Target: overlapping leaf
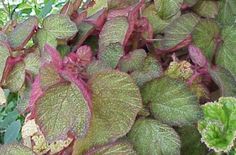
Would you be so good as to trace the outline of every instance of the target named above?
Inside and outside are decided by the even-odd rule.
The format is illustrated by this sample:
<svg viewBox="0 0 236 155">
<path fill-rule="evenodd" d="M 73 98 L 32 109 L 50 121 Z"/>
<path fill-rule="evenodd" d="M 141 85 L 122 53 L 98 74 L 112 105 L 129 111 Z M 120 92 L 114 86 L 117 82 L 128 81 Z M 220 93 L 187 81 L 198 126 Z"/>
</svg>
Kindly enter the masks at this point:
<svg viewBox="0 0 236 155">
<path fill-rule="evenodd" d="M 219 37 L 220 30 L 216 22 L 212 20 L 202 19 L 204 20 L 201 20 L 194 30 L 192 35 L 193 37 L 193 42 L 196 46 L 202 50 L 204 55 L 210 60 L 212 60 L 213 55 L 214 55 L 217 41 L 217 37 Z"/>
<path fill-rule="evenodd" d="M 1 153 L 1 154 L 8 155 L 34 155 L 34 153 L 27 147 L 20 144 L 12 144 L 8 145 L 4 145 L 0 147 Z"/>
<path fill-rule="evenodd" d="M 23 48 L 31 38 L 33 34 L 35 29 L 38 27 L 38 19 L 35 17 L 31 17 L 27 19 L 27 20 L 20 24 L 16 26 L 16 27 L 8 36 L 8 41 L 11 47 L 12 48 L 16 50 Z"/>
<path fill-rule="evenodd" d="M 94 75 L 89 81 L 92 92 L 93 108 L 93 119 L 89 130 L 87 136 L 83 139 L 78 141 L 74 147 L 74 154 L 80 154 L 85 151 L 94 146 L 99 145 L 105 144 L 110 141 L 113 141 L 125 135 L 129 131 L 133 124 L 137 114 L 141 108 L 142 105 L 141 98 L 138 87 L 133 83 L 133 81 L 129 75 L 124 73 L 113 71 L 105 71 Z"/>
<path fill-rule="evenodd" d="M 219 13 L 218 18 L 217 18 L 220 23 L 225 26 L 230 26 L 234 24 L 235 24 L 236 16 L 236 11 L 235 9 L 236 5 L 236 1 L 232 0 L 223 0 L 219 1 Z"/>
<path fill-rule="evenodd" d="M 163 39 L 160 44 L 160 49 L 165 50 L 170 49 L 176 46 L 182 42 L 186 39 L 187 39 L 194 29 L 194 28 L 197 24 L 199 20 L 199 19 L 195 14 L 189 13 L 187 14 L 185 14 L 174 20 L 170 25 L 165 28 L 164 33 L 165 35 Z"/>
<path fill-rule="evenodd" d="M 193 10 L 198 14 L 203 17 L 210 18 L 214 18 L 218 15 L 219 9 L 218 5 L 218 1 L 204 0 L 203 1 L 199 1 L 194 7 Z"/>
<path fill-rule="evenodd" d="M 142 119 L 144 120 L 139 120 L 135 123 L 130 132 L 128 136 L 138 154 L 140 155 L 155 154 L 160 155 L 158 154 L 165 155 L 180 155 L 180 140 L 178 135 L 173 128 L 170 127 L 155 120 L 147 119 Z"/>
<path fill-rule="evenodd" d="M 1 42 L 0 45 L 0 82 L 4 73 L 4 70 L 6 65 L 7 59 L 10 55 L 10 51 L 7 45 L 6 44 Z"/>
<path fill-rule="evenodd" d="M 218 55 L 216 60 L 217 64 L 223 67 L 228 70 L 232 73 L 235 78 L 236 76 L 236 62 L 235 64 L 236 57 L 236 53 L 234 51 L 236 48 L 236 27 L 227 27 L 222 30 L 222 37 L 223 43 L 219 49 Z"/>
<path fill-rule="evenodd" d="M 165 123 L 172 125 L 178 125 L 180 126 L 197 122 L 201 115 L 200 105 L 198 105 L 198 101 L 196 95 L 192 94 L 190 90 L 186 84 L 182 81 L 173 79 L 168 77 L 162 77 L 162 78 L 151 81 L 144 85 L 144 86 L 141 91 L 143 99 L 143 102 L 146 104 L 150 103 L 151 111 L 155 118 L 160 120 Z"/>
<path fill-rule="evenodd" d="M 39 125 L 41 129 L 45 134 L 46 139 L 50 142 L 55 140 L 64 139 L 69 131 L 73 131 L 76 136 L 83 137 L 86 133 L 89 124 L 91 113 L 89 108 L 88 103 L 83 94 L 81 88 L 72 83 L 65 82 L 63 83 L 59 83 L 52 86 L 45 90 L 43 96 L 39 98 L 36 104 L 36 121 Z"/>
</svg>

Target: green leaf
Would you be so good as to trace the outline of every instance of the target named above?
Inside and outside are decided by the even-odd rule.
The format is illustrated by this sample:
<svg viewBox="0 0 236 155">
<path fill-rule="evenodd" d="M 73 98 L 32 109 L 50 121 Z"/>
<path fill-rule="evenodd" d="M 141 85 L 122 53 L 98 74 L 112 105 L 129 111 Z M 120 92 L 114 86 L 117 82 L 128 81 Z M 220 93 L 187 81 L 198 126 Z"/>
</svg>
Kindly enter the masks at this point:
<svg viewBox="0 0 236 155">
<path fill-rule="evenodd" d="M 104 51 L 106 47 L 113 43 L 120 43 L 122 46 L 125 40 L 125 37 L 129 27 L 129 24 L 127 19 L 128 18 L 120 16 L 122 17 L 117 17 L 113 18 L 110 20 L 106 22 L 101 31 L 99 35 L 99 51 Z"/>
<path fill-rule="evenodd" d="M 10 53 L 9 49 L 7 45 L 1 42 L 0 43 L 0 82 L 3 76 L 4 72 L 4 70 L 6 65 L 7 59 L 10 55 Z"/>
<path fill-rule="evenodd" d="M 112 68 L 104 62 L 99 60 L 95 60 L 97 61 L 92 61 L 88 66 L 86 71 L 89 76 L 92 76 L 94 74 L 105 71 L 106 70 L 112 70 Z"/>
<path fill-rule="evenodd" d="M 161 19 L 157 13 L 157 12 L 156 8 L 154 4 L 152 4 L 148 6 L 143 10 L 143 16 L 146 17 L 152 26 L 154 32 L 157 33 L 162 32 L 169 23 L 168 21 Z"/>
<path fill-rule="evenodd" d="M 11 144 L 7 145 L 2 145 L 0 148 L 1 154 L 6 155 L 34 155 L 34 154 L 28 147 L 24 146 L 21 144 Z"/>
<path fill-rule="evenodd" d="M 48 54 L 47 52 L 44 52 L 44 48 L 45 44 L 48 44 L 52 46 L 52 47 L 56 47 L 57 45 L 57 41 L 55 37 L 44 29 L 39 29 L 41 30 L 37 30 L 39 31 L 37 32 L 35 40 L 39 46 L 39 48 L 41 55 L 42 59 L 45 59 L 50 56 Z"/>
<path fill-rule="evenodd" d="M 236 27 L 225 27 L 222 31 L 222 37 L 223 43 L 220 48 L 218 54 L 216 61 L 217 64 L 223 67 L 231 72 L 234 77 L 236 77 L 236 62 L 235 64 L 236 56 L 236 52 L 235 54 L 234 49 L 236 49 Z"/>
<path fill-rule="evenodd" d="M 158 61 L 153 57 L 151 56 L 147 56 L 143 63 L 143 65 L 141 69 L 133 72 L 132 71 L 131 76 L 134 80 L 138 86 L 142 86 L 145 83 L 151 80 L 161 76 L 162 74 L 162 68 Z"/>
<path fill-rule="evenodd" d="M 112 140 L 113 141 L 125 135 L 129 131 L 133 124 L 137 115 L 140 110 L 142 106 L 141 96 L 138 88 L 133 82 L 131 78 L 128 74 L 116 71 L 105 71 L 94 75 L 89 81 L 90 89 L 92 91 L 93 109 L 93 117 L 91 125 L 87 135 L 84 139 L 78 141 L 74 147 L 74 154 L 80 154 L 85 151 L 94 146 L 99 145 L 105 144 Z"/>
<path fill-rule="evenodd" d="M 189 14 L 185 14 L 176 19 L 165 28 L 164 33 L 164 37 L 161 41 L 160 44 L 160 48 L 165 50 L 168 49 L 172 48 L 176 46 L 185 40 L 192 32 L 199 21 L 199 18 L 195 15 L 191 13 L 187 13 Z"/>
<path fill-rule="evenodd" d="M 13 31 L 8 35 L 8 41 L 12 49 L 13 48 L 15 50 L 19 50 L 23 48 L 28 42 L 31 38 L 34 32 L 34 31 L 38 26 L 38 19 L 35 17 L 30 17 L 22 23 L 17 25 Z"/>
<path fill-rule="evenodd" d="M 71 21 L 69 17 L 65 15 L 60 14 L 56 14 L 54 15 L 50 15 L 44 19 L 43 24 L 43 28 L 51 35 L 58 39 L 69 39 L 74 36 L 77 32 L 78 31 L 77 27 L 75 23 Z"/>
<path fill-rule="evenodd" d="M 207 148 L 202 142 L 201 144 L 200 138 L 201 140 L 201 136 L 200 134 L 195 126 L 183 126 L 185 127 L 178 128 L 177 131 L 179 133 L 181 141 L 181 155 L 206 155 L 207 153 Z"/>
<path fill-rule="evenodd" d="M 141 91 L 142 96 L 143 98 L 143 102 L 146 104 L 150 104 L 151 111 L 155 118 L 161 120 L 161 121 L 170 125 L 176 125 L 180 126 L 185 125 L 189 125 L 198 121 L 201 115 L 200 105 L 198 104 L 198 100 L 196 96 L 197 95 L 192 94 L 190 90 L 185 82 L 167 77 L 162 77 L 162 78 L 151 81 L 144 85 L 144 86 Z"/>
<path fill-rule="evenodd" d="M 130 140 L 134 146 L 134 148 L 137 152 L 137 154 L 142 155 L 152 154 L 153 155 L 180 155 L 180 140 L 178 135 L 173 128 L 172 128 L 165 124 L 163 124 L 155 120 L 147 119 L 142 119 L 144 120 L 140 120 L 136 121 L 130 132 L 128 136 Z"/>
<path fill-rule="evenodd" d="M 105 49 L 105 50 L 100 52 L 99 55 L 99 59 L 107 64 L 112 68 L 116 68 L 117 65 L 120 59 L 123 55 L 124 54 L 124 50 L 120 43 L 112 43 L 108 45 Z"/>
<path fill-rule="evenodd" d="M 104 8 L 107 8 L 108 6 L 107 0 L 95 0 L 95 4 L 91 7 L 88 8 L 88 12 L 87 15 L 90 16 L 96 14 L 96 13 Z"/>
<path fill-rule="evenodd" d="M 116 142 L 109 144 L 106 145 L 95 149 L 95 150 L 90 151 L 86 154 L 93 155 L 136 155 L 136 153 L 133 149 L 133 147 L 130 143 L 125 141 L 124 142 L 120 141 L 122 142 Z"/>
<path fill-rule="evenodd" d="M 4 128 L 4 129 L 8 127 L 12 122 L 16 120 L 19 115 L 18 111 L 16 110 L 10 112 L 8 112 L 7 115 L 1 123 L 0 121 L 0 128 Z"/>
<path fill-rule="evenodd" d="M 234 0 L 222 0 L 220 1 L 219 2 L 219 14 L 217 18 L 220 23 L 224 26 L 230 26 L 235 24 L 236 18 L 236 1 Z"/>
<path fill-rule="evenodd" d="M 62 58 L 63 58 L 69 54 L 71 49 L 70 50 L 70 46 L 66 45 L 59 45 L 58 44 L 57 49 L 59 52 Z"/>
<path fill-rule="evenodd" d="M 147 55 L 148 54 L 144 51 L 146 50 L 141 49 L 137 49 L 135 50 L 128 53 L 128 54 L 121 58 L 121 60 L 119 62 L 119 69 L 123 72 L 130 72 L 136 70 L 142 69 L 143 65 L 144 62 Z"/>
<path fill-rule="evenodd" d="M 230 150 L 234 144 L 234 140 L 236 136 L 236 117 L 235 119 L 236 113 L 236 99 L 232 97 L 223 97 L 218 100 L 218 101 L 211 103 L 213 102 L 206 103 L 206 104 L 202 106 L 204 114 L 204 118 L 198 122 L 198 129 L 201 134 L 202 138 L 201 140 L 211 149 L 212 149 L 217 152 L 221 152 L 222 151 L 226 152 L 230 151 Z"/>
<path fill-rule="evenodd" d="M 212 20 L 204 19 L 202 19 L 196 27 L 192 34 L 193 42 L 197 47 L 201 49 L 204 55 L 210 60 L 212 60 L 212 59 L 214 52 L 216 44 L 216 38 L 219 36 L 220 30 L 216 22 Z"/>
<path fill-rule="evenodd" d="M 23 86 L 25 79 L 25 63 L 23 62 L 17 62 L 19 63 L 15 64 L 13 68 L 7 78 L 4 84 L 9 89 L 10 89 L 11 92 L 16 92 Z"/>
<path fill-rule="evenodd" d="M 44 91 L 44 95 L 37 101 L 36 106 L 36 119 L 35 117 L 37 123 L 45 134 L 46 139 L 51 142 L 57 140 L 66 138 L 68 131 L 72 131 L 81 138 L 85 135 L 88 128 L 89 123 L 91 114 L 88 105 L 88 101 L 84 97 L 82 91 L 84 91 L 80 89 L 75 85 L 68 82 L 58 83 Z"/>
<path fill-rule="evenodd" d="M 39 71 L 40 65 L 40 54 L 37 48 L 34 52 L 27 54 L 27 55 L 24 60 L 25 65 L 25 69 L 30 72 L 31 72 L 36 75 Z"/>
<path fill-rule="evenodd" d="M 52 64 L 46 64 L 40 68 L 39 73 L 40 78 L 41 86 L 43 89 L 47 88 L 60 82 L 62 79 L 59 74 L 58 74 L 56 70 Z"/>
<path fill-rule="evenodd" d="M 52 1 L 48 1 L 43 8 L 41 12 L 38 16 L 42 18 L 46 17 L 48 13 L 50 13 L 52 9 L 53 2 Z"/>
<path fill-rule="evenodd" d="M 6 34 L 2 32 L 0 32 L 0 41 L 3 42 L 7 42 L 8 39 Z"/>
<path fill-rule="evenodd" d="M 215 83 L 217 84 L 220 89 L 221 93 L 221 96 L 229 97 L 233 96 L 231 97 L 236 97 L 236 81 L 235 79 L 229 71 L 225 69 L 220 67 L 220 68 L 210 70 L 210 74 Z"/>
<path fill-rule="evenodd" d="M 201 0 L 203 1 L 199 1 L 193 8 L 194 11 L 199 15 L 203 17 L 210 18 L 215 18 L 218 14 L 219 10 L 218 5 L 218 1 L 210 0 Z"/>
<path fill-rule="evenodd" d="M 183 0 L 184 4 L 185 4 L 190 7 L 194 6 L 199 0 Z"/>
<path fill-rule="evenodd" d="M 157 11 L 158 14 L 161 19 L 168 19 L 172 17 L 177 14 L 180 10 L 181 6 L 183 2 L 183 0 L 154 0 L 154 3 L 156 7 Z"/>
<path fill-rule="evenodd" d="M 13 143 L 17 141 L 18 134 L 20 133 L 21 128 L 21 124 L 19 120 L 17 121 L 15 121 L 10 124 L 6 130 L 6 133 L 4 135 L 4 144 L 8 144 Z"/>
</svg>

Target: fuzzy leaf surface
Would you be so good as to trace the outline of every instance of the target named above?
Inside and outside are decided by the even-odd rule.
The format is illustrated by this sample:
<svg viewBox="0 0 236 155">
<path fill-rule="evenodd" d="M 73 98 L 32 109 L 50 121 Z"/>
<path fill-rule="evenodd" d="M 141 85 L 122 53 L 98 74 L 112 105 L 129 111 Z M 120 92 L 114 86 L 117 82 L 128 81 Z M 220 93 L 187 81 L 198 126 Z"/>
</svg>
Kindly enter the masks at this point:
<svg viewBox="0 0 236 155">
<path fill-rule="evenodd" d="M 142 96 L 143 98 L 143 102 L 146 104 L 150 103 L 151 111 L 155 118 L 161 121 L 170 125 L 179 125 L 179 126 L 191 124 L 197 122 L 200 117 L 201 113 L 200 106 L 198 103 L 198 99 L 197 99 L 196 95 L 192 94 L 190 90 L 187 85 L 183 81 L 179 80 L 177 80 L 167 77 L 162 77 L 162 78 L 151 81 L 144 85 L 144 86 L 141 91 Z"/>
<path fill-rule="evenodd" d="M 163 124 L 155 120 L 147 119 L 142 119 L 144 120 L 140 120 L 136 121 L 129 134 L 128 133 L 128 137 L 133 145 L 134 145 L 134 148 L 137 152 L 137 154 L 142 155 L 150 154 L 161 155 L 180 155 L 180 140 L 178 135 L 173 128 L 172 128 L 165 124 Z"/>
</svg>

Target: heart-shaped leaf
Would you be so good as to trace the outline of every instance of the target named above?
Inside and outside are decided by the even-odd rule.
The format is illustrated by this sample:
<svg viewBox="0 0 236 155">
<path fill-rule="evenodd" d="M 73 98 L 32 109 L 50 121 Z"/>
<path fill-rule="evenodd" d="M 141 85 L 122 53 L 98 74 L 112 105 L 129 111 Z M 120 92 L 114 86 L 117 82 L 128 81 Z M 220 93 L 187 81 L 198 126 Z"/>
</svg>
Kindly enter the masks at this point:
<svg viewBox="0 0 236 155">
<path fill-rule="evenodd" d="M 180 155 L 180 140 L 178 135 L 173 128 L 172 128 L 165 124 L 163 124 L 155 120 L 147 119 L 142 119 L 144 120 L 140 120 L 136 121 L 130 132 L 128 136 L 138 154 L 141 155 L 153 154 L 160 155 Z"/>
<path fill-rule="evenodd" d="M 218 101 L 211 103 L 213 102 L 207 103 L 202 106 L 204 114 L 204 118 L 198 122 L 198 129 L 201 134 L 202 138 L 202 141 L 210 148 L 215 150 L 213 151 L 219 152 L 223 151 L 226 152 L 230 151 L 230 150 L 234 144 L 234 142 L 236 135 L 236 121 L 235 117 L 236 113 L 236 99 L 232 97 L 223 97 L 218 100 Z"/>
<path fill-rule="evenodd" d="M 127 31 L 128 31 L 129 25 L 128 21 L 126 17 L 116 17 L 106 22 L 102 29 L 102 30 L 99 36 L 99 51 L 104 51 L 106 47 L 113 43 L 120 43 L 122 46 L 124 43 L 125 39 Z"/>
<path fill-rule="evenodd" d="M 45 18 L 43 22 L 43 26 L 46 31 L 51 35 L 58 39 L 68 39 L 72 37 L 76 34 L 78 30 L 76 24 L 72 22 L 68 16 L 59 14 L 54 14 L 56 15 L 51 15 Z"/>
<path fill-rule="evenodd" d="M 136 155 L 136 153 L 133 149 L 133 147 L 130 143 L 125 141 L 120 141 L 122 142 L 116 142 L 109 144 L 106 145 L 98 148 L 96 148 L 92 150 L 87 152 L 85 155 L 99 155 L 103 154 L 110 155 Z"/>
<path fill-rule="evenodd" d="M 36 121 L 45 135 L 46 138 L 49 142 L 57 140 L 66 138 L 68 132 L 73 131 L 76 136 L 82 137 L 86 134 L 90 120 L 91 113 L 88 105 L 88 101 L 84 98 L 83 90 L 74 84 L 69 82 L 65 82 L 63 83 L 59 83 L 52 86 L 45 90 L 43 94 L 36 103 Z"/>
<path fill-rule="evenodd" d="M 123 55 L 124 54 L 124 50 L 121 44 L 119 43 L 112 43 L 110 44 L 106 47 L 104 51 L 100 51 L 99 55 L 99 59 L 101 60 L 110 66 L 110 67 L 115 68 L 117 65 L 120 59 Z"/>
<path fill-rule="evenodd" d="M 236 43 L 235 45 L 236 39 L 236 27 L 225 27 L 222 31 L 222 37 L 223 43 L 219 50 L 218 55 L 216 61 L 217 64 L 223 67 L 228 70 L 232 73 L 235 78 L 236 76 L 236 62 L 235 64 L 236 56 L 236 52 L 235 54 L 234 49 L 236 49 Z"/>
<path fill-rule="evenodd" d="M 161 19 L 168 19 L 172 17 L 177 14 L 180 10 L 181 6 L 183 2 L 183 0 L 154 0 L 154 3 L 156 7 L 157 11 L 158 14 Z"/>
<path fill-rule="evenodd" d="M 11 144 L 7 145 L 4 145 L 0 147 L 1 154 L 6 155 L 34 155 L 34 154 L 28 147 L 24 146 L 21 144 Z"/>
<path fill-rule="evenodd" d="M 201 115 L 200 104 L 199 106 L 197 96 L 193 94 L 185 83 L 185 82 L 167 77 L 162 77 L 162 78 L 151 81 L 144 85 L 144 86 L 141 91 L 142 96 L 143 98 L 143 102 L 146 104 L 150 104 L 152 114 L 153 114 L 155 118 L 160 120 L 165 123 L 172 125 L 179 125 L 179 126 L 191 124 L 197 122 Z"/>
<path fill-rule="evenodd" d="M 88 133 L 86 137 L 80 141 L 78 141 L 74 147 L 74 154 L 80 154 L 85 151 L 94 146 L 108 143 L 109 141 L 113 141 L 125 135 L 129 131 L 133 124 L 138 113 L 142 107 L 142 103 L 140 93 L 138 88 L 133 82 L 133 81 L 129 75 L 125 73 L 114 71 L 105 71 L 94 75 L 89 81 L 91 92 L 92 90 L 93 110 L 93 119 Z"/>
<path fill-rule="evenodd" d="M 197 47 L 201 49 L 204 55 L 210 60 L 212 60 L 213 55 L 215 51 L 216 42 L 216 38 L 219 36 L 220 30 L 216 22 L 212 20 L 202 19 L 196 27 L 192 34 L 193 42 Z"/>
<path fill-rule="evenodd" d="M 17 50 L 19 50 L 23 48 L 31 38 L 35 30 L 38 26 L 38 19 L 35 17 L 31 17 L 27 19 L 27 20 L 22 23 L 17 25 L 15 29 L 8 35 L 8 41 L 12 49 Z"/>
<path fill-rule="evenodd" d="M 160 45 L 160 49 L 165 50 L 170 49 L 176 46 L 185 40 L 192 32 L 199 21 L 199 19 L 195 14 L 189 13 L 187 14 L 185 14 L 176 19 L 167 26 L 164 31 L 164 38 L 161 40 Z"/>
<path fill-rule="evenodd" d="M 4 43 L 0 42 L 0 82 L 3 76 L 4 72 L 4 70 L 6 65 L 7 59 L 10 55 L 10 50 L 8 46 Z"/>
</svg>

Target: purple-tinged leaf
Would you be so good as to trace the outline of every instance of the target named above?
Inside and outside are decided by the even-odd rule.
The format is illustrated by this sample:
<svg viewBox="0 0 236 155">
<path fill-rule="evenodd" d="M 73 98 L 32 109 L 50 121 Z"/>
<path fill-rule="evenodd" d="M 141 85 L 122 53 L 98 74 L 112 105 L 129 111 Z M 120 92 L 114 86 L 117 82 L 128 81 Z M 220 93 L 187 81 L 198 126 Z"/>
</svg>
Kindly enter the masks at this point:
<svg viewBox="0 0 236 155">
<path fill-rule="evenodd" d="M 193 45 L 189 45 L 188 49 L 189 53 L 189 55 L 194 64 L 199 65 L 197 66 L 203 67 L 207 65 L 207 61 L 205 57 L 202 53 L 201 49 Z"/>
<path fill-rule="evenodd" d="M 12 32 L 8 35 L 8 41 L 10 45 L 10 47 L 14 50 L 21 50 L 26 45 L 33 35 L 35 30 L 37 29 L 38 25 L 38 19 L 35 17 L 31 17 L 27 19 L 27 20 L 20 24 L 16 26 Z"/>
<path fill-rule="evenodd" d="M 102 29 L 102 30 L 99 36 L 99 51 L 103 51 L 107 48 L 106 47 L 113 43 L 119 43 L 122 45 L 124 45 L 124 42 L 126 38 L 126 34 L 129 28 L 129 26 L 128 19 L 125 17 L 116 17 L 106 22 Z"/>
<path fill-rule="evenodd" d="M 8 45 L 2 42 L 0 42 L 0 82 L 3 76 L 4 72 L 8 57 L 10 56 L 10 49 Z"/>
<path fill-rule="evenodd" d="M 35 119 L 37 123 L 40 127 L 45 136 L 46 139 L 50 142 L 57 140 L 66 138 L 69 131 L 73 131 L 76 137 L 80 138 L 84 137 L 87 132 L 88 127 L 90 122 L 91 112 L 89 107 L 88 102 L 84 96 L 83 97 L 82 89 L 76 85 L 72 83 L 68 82 L 62 82 L 64 83 L 59 83 L 52 86 L 43 92 L 43 95 L 37 100 L 36 105 L 35 111 L 36 111 L 35 115 Z"/>
<path fill-rule="evenodd" d="M 128 74 L 115 71 L 106 71 L 93 75 L 89 82 L 91 92 L 92 90 L 93 110 L 93 117 L 90 128 L 87 135 L 84 139 L 78 140 L 74 147 L 74 154 L 81 154 L 94 146 L 101 145 L 108 143 L 109 141 L 113 141 L 125 135 L 129 131 L 133 124 L 136 117 L 142 106 L 141 98 L 138 87 L 134 84 L 132 79 Z"/>
<path fill-rule="evenodd" d="M 58 39 L 69 39 L 74 36 L 77 32 L 78 30 L 75 23 L 71 21 L 69 17 L 65 15 L 61 15 L 57 14 L 58 15 L 54 14 L 56 15 L 50 15 L 44 19 L 43 24 L 43 28 L 51 35 Z"/>
</svg>

